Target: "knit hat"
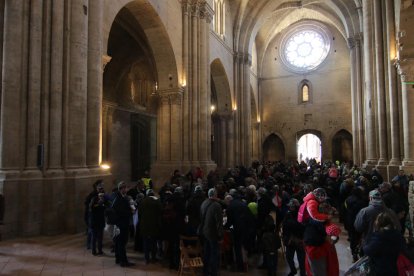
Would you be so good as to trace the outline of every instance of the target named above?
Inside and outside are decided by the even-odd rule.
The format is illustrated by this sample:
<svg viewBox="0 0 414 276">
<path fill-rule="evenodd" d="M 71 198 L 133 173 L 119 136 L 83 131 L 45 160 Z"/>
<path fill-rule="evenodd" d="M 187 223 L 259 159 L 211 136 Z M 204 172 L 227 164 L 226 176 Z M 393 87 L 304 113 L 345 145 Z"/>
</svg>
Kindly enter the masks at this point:
<svg viewBox="0 0 414 276">
<path fill-rule="evenodd" d="M 202 187 L 200 185 L 196 185 L 198 186 L 195 186 L 194 192 L 198 192 L 202 191 Z"/>
<path fill-rule="evenodd" d="M 370 191 L 369 194 L 370 201 L 375 202 L 381 202 L 382 200 L 381 194 L 379 190 L 377 189 Z"/>
</svg>

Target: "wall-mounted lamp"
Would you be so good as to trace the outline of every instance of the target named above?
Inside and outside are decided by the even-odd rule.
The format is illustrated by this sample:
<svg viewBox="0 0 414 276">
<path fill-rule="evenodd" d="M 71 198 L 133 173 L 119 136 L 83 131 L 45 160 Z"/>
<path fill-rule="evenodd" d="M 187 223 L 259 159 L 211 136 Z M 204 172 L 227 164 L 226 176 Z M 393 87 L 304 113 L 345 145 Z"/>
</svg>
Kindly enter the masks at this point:
<svg viewBox="0 0 414 276">
<path fill-rule="evenodd" d="M 260 123 L 261 121 L 260 117 L 257 117 L 257 123 Z"/>
<path fill-rule="evenodd" d="M 158 89 L 158 84 L 159 83 L 155 82 L 155 91 L 159 90 Z"/>
<path fill-rule="evenodd" d="M 109 170 L 111 168 L 109 164 L 107 163 L 101 163 L 100 168 L 101 166 L 101 169 L 105 170 Z"/>
<path fill-rule="evenodd" d="M 235 103 L 233 106 L 233 111 L 237 111 L 237 105 Z"/>
<path fill-rule="evenodd" d="M 214 112 L 216 108 L 215 105 L 211 105 L 210 110 L 211 108 L 211 113 L 213 113 Z"/>
<path fill-rule="evenodd" d="M 181 87 L 184 88 L 186 87 L 186 80 L 183 80 L 181 83 Z"/>
</svg>

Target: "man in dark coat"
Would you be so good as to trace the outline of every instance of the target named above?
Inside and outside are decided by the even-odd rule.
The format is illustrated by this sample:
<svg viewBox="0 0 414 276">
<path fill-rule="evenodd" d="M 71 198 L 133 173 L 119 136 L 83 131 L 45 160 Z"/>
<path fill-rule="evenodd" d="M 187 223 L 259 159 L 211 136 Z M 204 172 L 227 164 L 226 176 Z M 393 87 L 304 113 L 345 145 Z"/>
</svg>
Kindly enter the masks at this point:
<svg viewBox="0 0 414 276">
<path fill-rule="evenodd" d="M 200 230 L 199 232 L 203 238 L 204 246 L 204 250 L 203 259 L 204 265 L 203 269 L 204 275 L 209 275 L 214 276 L 218 275 L 219 263 L 219 251 L 220 253 L 219 241 L 222 240 L 224 232 L 223 227 L 223 218 L 222 207 L 218 201 L 216 189 L 212 188 L 208 191 L 208 199 L 205 200 L 201 206 L 201 223 L 199 228 Z"/>
<path fill-rule="evenodd" d="M 126 267 L 134 265 L 134 264 L 128 261 L 126 254 L 126 247 L 128 240 L 128 235 L 130 220 L 133 214 L 131 209 L 129 200 L 127 196 L 127 185 L 122 181 L 118 183 L 118 192 L 117 192 L 113 203 L 113 207 L 117 215 L 117 221 L 116 225 L 119 229 L 119 234 L 114 237 L 115 251 L 115 255 L 116 263 L 122 267 Z"/>
<path fill-rule="evenodd" d="M 203 202 L 206 198 L 201 186 L 197 185 L 199 186 L 196 186 L 193 194 L 190 198 L 187 203 L 186 210 L 186 214 L 188 215 L 188 219 L 187 230 L 189 236 L 197 235 L 197 230 L 200 223 L 200 208 Z"/>
<path fill-rule="evenodd" d="M 156 262 L 156 242 L 160 235 L 162 223 L 162 205 L 159 199 L 155 197 L 153 190 L 149 189 L 146 193 L 147 195 L 141 202 L 138 210 L 139 214 L 140 226 L 140 233 L 143 238 L 144 244 L 145 259 L 147 264 L 150 262 L 149 256 L 151 252 L 152 261 Z"/>
</svg>

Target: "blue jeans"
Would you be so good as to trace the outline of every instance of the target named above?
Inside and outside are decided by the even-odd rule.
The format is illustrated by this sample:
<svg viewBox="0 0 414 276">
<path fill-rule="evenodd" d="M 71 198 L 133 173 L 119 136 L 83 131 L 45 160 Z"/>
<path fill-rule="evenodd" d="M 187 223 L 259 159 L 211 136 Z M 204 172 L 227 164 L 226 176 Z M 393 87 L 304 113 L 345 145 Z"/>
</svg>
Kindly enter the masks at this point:
<svg viewBox="0 0 414 276">
<path fill-rule="evenodd" d="M 220 251 L 219 244 L 217 240 L 210 240 L 204 239 L 204 251 L 203 260 L 204 264 L 203 269 L 203 274 L 207 276 L 207 275 L 216 276 L 218 275 L 219 265 L 219 259 Z"/>
</svg>

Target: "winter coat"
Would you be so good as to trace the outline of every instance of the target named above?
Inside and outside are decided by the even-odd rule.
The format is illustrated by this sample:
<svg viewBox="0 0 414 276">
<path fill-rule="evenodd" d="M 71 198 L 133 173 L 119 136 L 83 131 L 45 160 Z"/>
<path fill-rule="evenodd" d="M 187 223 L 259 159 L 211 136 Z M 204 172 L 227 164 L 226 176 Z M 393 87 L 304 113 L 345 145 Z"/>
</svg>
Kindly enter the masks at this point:
<svg viewBox="0 0 414 276">
<path fill-rule="evenodd" d="M 365 245 L 363 247 L 364 254 L 369 256 L 374 269 L 375 275 L 379 276 L 383 275 L 392 276 L 398 276 L 397 263 L 397 259 L 400 253 L 404 247 L 404 241 L 402 236 L 399 230 L 391 229 L 375 232 L 374 232 L 367 237 Z"/>
<path fill-rule="evenodd" d="M 222 239 L 224 234 L 223 225 L 223 217 L 222 208 L 220 204 L 216 200 L 212 199 L 206 199 L 202 204 L 200 210 L 201 221 L 200 226 L 200 234 L 206 239 L 212 241 L 218 241 Z"/>
<path fill-rule="evenodd" d="M 147 196 L 140 203 L 138 211 L 140 224 L 139 223 L 140 232 L 143 237 L 159 237 L 161 231 L 162 223 L 162 205 L 159 199 L 153 196 Z"/>
<path fill-rule="evenodd" d="M 125 228 L 129 226 L 132 215 L 132 211 L 131 209 L 129 200 L 127 196 L 124 197 L 120 192 L 116 192 L 116 195 L 113 203 L 113 207 L 118 217 L 118 219 L 116 225 L 121 228 L 121 227 Z"/>
</svg>

